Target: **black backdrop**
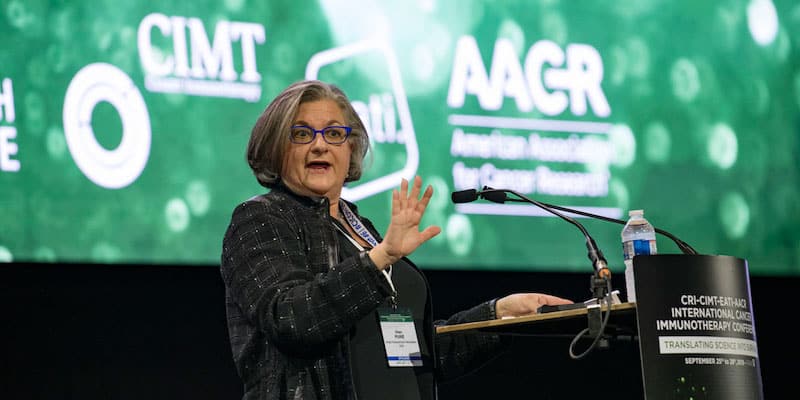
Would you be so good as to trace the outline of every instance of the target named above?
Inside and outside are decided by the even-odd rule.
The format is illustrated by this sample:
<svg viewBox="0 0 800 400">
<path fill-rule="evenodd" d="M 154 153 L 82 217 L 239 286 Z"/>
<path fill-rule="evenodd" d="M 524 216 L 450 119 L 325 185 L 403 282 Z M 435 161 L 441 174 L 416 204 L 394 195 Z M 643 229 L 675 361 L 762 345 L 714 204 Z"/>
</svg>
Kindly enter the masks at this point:
<svg viewBox="0 0 800 400">
<path fill-rule="evenodd" d="M 0 266 L 0 399 L 239 399 L 241 390 L 228 347 L 222 284 L 216 267 L 191 266 L 6 264 Z M 569 339 L 516 337 L 512 348 L 469 376 L 440 385 L 440 399 L 483 399 L 506 398 L 557 399 L 612 396 L 616 399 L 641 399 L 641 378 L 636 343 L 614 342 L 609 350 L 597 350 L 578 362 L 568 357 Z M 796 347 L 790 344 L 798 334 L 790 329 L 795 297 L 800 281 L 798 277 L 751 277 L 755 321 L 765 399 L 793 398 L 794 385 L 782 375 L 797 359 Z M 518 291 L 546 292 L 576 300 L 589 298 L 589 274 L 426 271 L 434 294 L 435 313 L 440 317 L 490 298 Z M 624 288 L 622 276 L 614 276 L 614 288 Z"/>
</svg>

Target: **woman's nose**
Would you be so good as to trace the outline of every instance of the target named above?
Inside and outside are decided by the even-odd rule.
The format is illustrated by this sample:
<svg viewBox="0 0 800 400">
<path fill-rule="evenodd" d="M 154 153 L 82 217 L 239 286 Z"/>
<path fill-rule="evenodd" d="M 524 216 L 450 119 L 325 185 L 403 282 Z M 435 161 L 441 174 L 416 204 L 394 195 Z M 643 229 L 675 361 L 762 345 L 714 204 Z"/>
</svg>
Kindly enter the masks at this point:
<svg viewBox="0 0 800 400">
<path fill-rule="evenodd" d="M 310 144 L 313 152 L 314 151 L 321 151 L 325 149 L 327 149 L 328 143 L 325 141 L 321 132 L 317 132 L 319 133 L 316 133 L 311 143 Z"/>
</svg>

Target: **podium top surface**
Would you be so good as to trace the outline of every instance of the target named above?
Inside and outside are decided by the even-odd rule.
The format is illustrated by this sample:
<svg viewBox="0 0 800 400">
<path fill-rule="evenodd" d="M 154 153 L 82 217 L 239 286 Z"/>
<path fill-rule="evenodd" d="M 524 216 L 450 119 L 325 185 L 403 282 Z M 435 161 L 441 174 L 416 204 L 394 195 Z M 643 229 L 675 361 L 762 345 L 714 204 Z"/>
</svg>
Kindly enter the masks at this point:
<svg viewBox="0 0 800 400">
<path fill-rule="evenodd" d="M 585 320 L 580 316 L 587 316 L 588 308 L 580 308 L 569 310 L 559 311 L 516 317 L 441 326 L 436 327 L 436 334 L 444 334 L 477 330 L 478 331 L 502 333 L 525 333 L 522 331 L 532 331 L 532 333 L 562 333 L 575 333 L 574 329 L 569 322 L 577 322 L 574 327 L 585 326 Z M 635 317 L 636 303 L 622 303 L 611 306 L 612 314 L 610 323 L 621 321 L 626 328 L 631 328 L 635 333 L 636 327 Z M 601 308 L 604 313 L 608 308 L 604 305 Z"/>
</svg>

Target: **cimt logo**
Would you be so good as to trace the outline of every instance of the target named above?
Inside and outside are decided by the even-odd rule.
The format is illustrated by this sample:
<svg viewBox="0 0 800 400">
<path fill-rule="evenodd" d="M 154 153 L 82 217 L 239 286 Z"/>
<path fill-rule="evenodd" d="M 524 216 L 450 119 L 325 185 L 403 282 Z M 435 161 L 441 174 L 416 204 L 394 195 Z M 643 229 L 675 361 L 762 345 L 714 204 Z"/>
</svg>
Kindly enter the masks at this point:
<svg viewBox="0 0 800 400">
<path fill-rule="evenodd" d="M 255 47 L 265 41 L 264 26 L 254 23 L 221 21 L 216 24 L 212 45 L 200 19 L 151 13 L 141 21 L 138 31 L 138 47 L 141 63 L 145 73 L 145 88 L 151 92 L 178 93 L 200 96 L 239 98 L 252 102 L 259 101 L 261 94 L 261 76 L 257 71 Z M 110 64 L 95 63 L 83 67 L 73 78 L 66 92 L 63 110 L 63 125 L 68 148 L 76 164 L 86 177 L 99 186 L 110 189 L 124 188 L 134 182 L 144 170 L 150 154 L 151 138 L 150 118 L 142 94 L 125 72 Z M 118 112 L 122 123 L 122 140 L 115 149 L 106 149 L 97 140 L 92 125 L 92 113 L 100 102 L 107 102 Z M 170 51 L 165 51 L 154 45 L 153 30 L 158 29 L 163 39 L 171 39 Z M 241 72 L 235 69 L 233 43 L 238 41 L 241 46 Z M 6 145 L 9 155 L 17 150 Z M 13 119 L 13 107 L 10 114 Z"/>
<path fill-rule="evenodd" d="M 189 18 L 181 16 L 169 16 L 159 13 L 151 13 L 142 20 L 138 29 L 138 47 L 141 64 L 145 73 L 145 88 L 151 92 L 176 93 L 198 96 L 240 98 L 250 102 L 259 101 L 261 94 L 261 76 L 257 70 L 256 45 L 265 43 L 265 31 L 263 25 L 255 23 L 228 21 L 218 21 L 215 27 L 213 43 L 210 41 L 202 21 L 198 18 Z M 238 41 L 241 47 L 241 71 L 235 70 L 234 45 Z M 167 50 L 153 44 L 156 39 L 160 42 L 171 41 L 171 46 L 162 43 Z M 157 29 L 160 38 L 153 38 Z"/>
<path fill-rule="evenodd" d="M 351 98 L 352 104 L 366 126 L 373 146 L 403 146 L 406 154 L 405 164 L 376 178 L 360 182 L 356 185 L 345 187 L 341 196 L 353 202 L 391 189 L 397 186 L 402 177 L 411 180 L 416 173 L 419 163 L 419 151 L 407 99 L 401 78 L 399 66 L 394 51 L 384 40 L 368 40 L 316 53 L 308 62 L 305 75 L 306 79 L 319 79 L 321 69 L 352 57 L 367 55 L 374 59 L 384 61 L 390 84 L 391 92 L 369 94 L 366 99 Z"/>
</svg>

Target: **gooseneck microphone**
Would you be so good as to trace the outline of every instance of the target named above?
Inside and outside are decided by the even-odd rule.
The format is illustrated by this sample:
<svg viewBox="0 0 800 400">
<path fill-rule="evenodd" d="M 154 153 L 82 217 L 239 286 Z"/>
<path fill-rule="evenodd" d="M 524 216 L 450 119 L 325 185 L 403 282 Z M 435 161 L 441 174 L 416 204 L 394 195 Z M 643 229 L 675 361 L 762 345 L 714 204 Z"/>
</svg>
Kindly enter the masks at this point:
<svg viewBox="0 0 800 400">
<path fill-rule="evenodd" d="M 486 187 L 480 191 L 471 189 L 453 192 L 451 198 L 454 203 L 467 203 L 482 198 L 495 202 L 501 203 L 508 200 L 505 193 L 511 193 L 518 197 L 523 201 L 534 205 L 561 218 L 574 225 L 581 231 L 585 239 L 587 250 L 587 255 L 591 262 L 597 276 L 604 279 L 610 278 L 611 273 L 607 266 L 607 261 L 593 239 L 583 225 L 558 211 L 554 208 L 527 197 L 512 190 L 504 189 L 493 189 Z"/>
<path fill-rule="evenodd" d="M 527 202 L 526 200 L 510 198 L 507 195 L 507 193 L 517 194 L 512 191 L 504 189 L 494 189 L 489 187 L 485 187 L 479 192 L 473 189 L 475 200 L 479 197 L 495 203 L 516 202 Z M 565 212 L 571 213 L 622 225 L 626 225 L 626 221 L 594 214 L 579 210 L 540 202 L 540 204 L 550 208 Z M 659 228 L 655 228 L 656 232 L 672 240 L 683 254 L 692 255 L 698 254 L 696 250 L 687 243 L 678 238 L 672 234 Z"/>
<path fill-rule="evenodd" d="M 451 197 L 452 202 L 458 204 L 464 203 L 468 203 L 477 200 L 479 197 L 479 192 L 474 189 L 467 189 L 469 190 L 464 190 L 452 192 Z"/>
<path fill-rule="evenodd" d="M 611 273 L 607 265 L 607 261 L 593 239 L 583 225 L 571 218 L 561 213 L 555 208 L 527 197 L 512 190 L 502 189 L 494 189 L 485 187 L 480 191 L 472 189 L 453 192 L 451 197 L 454 203 L 465 203 L 474 201 L 481 198 L 498 203 L 503 203 L 509 200 L 506 194 L 510 193 L 516 196 L 521 200 L 515 200 L 529 203 L 557 216 L 579 228 L 585 239 L 588 257 L 592 263 L 595 272 L 591 277 L 591 290 L 598 303 L 587 307 L 588 327 L 580 332 L 573 340 L 570 346 L 569 353 L 571 358 L 576 359 L 584 358 L 599 342 L 603 348 L 607 346 L 606 341 L 601 342 L 611 313 Z M 585 351 L 576 355 L 573 350 L 578 340 L 587 333 L 595 338 Z M 605 299 L 607 313 L 603 319 L 601 315 L 601 305 Z M 538 312 L 546 312 L 541 309 L 547 306 L 542 306 Z M 577 303 L 578 308 L 585 305 Z"/>
</svg>

